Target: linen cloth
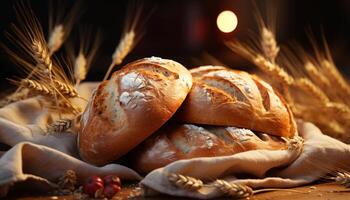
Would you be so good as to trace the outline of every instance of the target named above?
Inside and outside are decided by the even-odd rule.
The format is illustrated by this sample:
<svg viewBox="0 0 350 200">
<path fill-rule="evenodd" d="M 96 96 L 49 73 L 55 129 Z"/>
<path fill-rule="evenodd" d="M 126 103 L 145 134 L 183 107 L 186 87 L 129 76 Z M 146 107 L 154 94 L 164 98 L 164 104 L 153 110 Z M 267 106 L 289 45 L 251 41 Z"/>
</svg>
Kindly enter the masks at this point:
<svg viewBox="0 0 350 200">
<path fill-rule="evenodd" d="M 9 150 L 0 152 L 0 197 L 5 196 L 9 188 L 18 182 L 29 181 L 39 182 L 35 186 L 49 189 L 57 187 L 55 183 L 60 176 L 67 170 L 74 170 L 81 184 L 88 176 L 112 174 L 118 175 L 122 180 L 129 180 L 140 181 L 141 186 L 154 193 L 161 193 L 178 196 L 208 199 L 222 196 L 223 194 L 213 187 L 204 187 L 196 191 L 190 191 L 174 186 L 167 178 L 168 173 L 177 173 L 202 179 L 209 184 L 216 179 L 224 179 L 230 182 L 243 183 L 254 188 L 281 188 L 294 187 L 312 182 L 324 176 L 332 170 L 350 170 L 350 146 L 323 134 L 317 127 L 310 123 L 298 121 L 298 131 L 304 142 L 297 140 L 291 142 L 288 149 L 275 151 L 265 150 L 257 150 L 239 153 L 231 156 L 197 158 L 177 161 L 159 169 L 154 170 L 144 177 L 128 167 L 113 163 L 100 167 L 93 166 L 81 160 L 77 151 L 76 135 L 75 131 L 51 134 L 46 133 L 46 125 L 58 119 L 58 114 L 44 108 L 43 98 L 35 97 L 13 103 L 0 109 L 0 143 L 11 146 Z M 78 89 L 80 96 L 88 99 L 92 91 L 98 83 L 84 83 Z M 79 99 L 79 105 L 85 106 L 88 101 Z M 244 174 L 244 179 L 240 176 Z"/>
</svg>

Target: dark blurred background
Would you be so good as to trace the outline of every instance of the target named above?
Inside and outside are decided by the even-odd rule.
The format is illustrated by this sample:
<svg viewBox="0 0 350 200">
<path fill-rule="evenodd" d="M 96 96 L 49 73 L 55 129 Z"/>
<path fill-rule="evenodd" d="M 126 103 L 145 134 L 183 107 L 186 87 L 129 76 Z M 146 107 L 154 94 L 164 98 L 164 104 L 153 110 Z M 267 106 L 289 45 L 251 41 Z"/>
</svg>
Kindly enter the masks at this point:
<svg viewBox="0 0 350 200">
<path fill-rule="evenodd" d="M 146 22 L 142 38 L 136 47 L 126 59 L 124 63 L 147 56 L 156 56 L 173 59 L 190 68 L 199 64 L 206 64 L 195 62 L 206 52 L 214 56 L 223 63 L 233 68 L 252 70 L 252 66 L 249 62 L 234 54 L 222 43 L 226 39 L 246 39 L 249 31 L 257 29 L 255 21 L 252 1 L 245 0 L 149 0 L 143 2 L 144 11 L 146 15 L 153 10 L 152 14 Z M 279 42 L 284 44 L 294 40 L 300 42 L 306 49 L 311 49 L 305 31 L 310 28 L 319 39 L 323 29 L 332 51 L 336 63 L 345 76 L 349 77 L 350 72 L 349 68 L 350 62 L 348 55 L 350 48 L 349 44 L 350 28 L 350 0 L 319 1 L 309 0 L 283 0 L 277 1 L 268 0 L 264 1 L 257 1 L 263 11 L 267 3 L 277 8 L 277 37 Z M 113 52 L 120 38 L 126 13 L 126 8 L 130 1 L 103 1 L 83 0 L 83 13 L 79 21 L 74 27 L 72 36 L 80 25 L 88 24 L 101 30 L 103 34 L 103 42 L 96 59 L 88 76 L 88 80 L 101 80 L 107 69 Z M 0 91 L 8 90 L 11 84 L 5 79 L 22 76 L 20 71 L 1 50 L 0 57 Z M 10 0 L 0 0 L 0 41 L 6 44 L 3 32 L 9 28 L 10 23 L 16 23 L 13 7 L 16 1 Z M 221 33 L 216 26 L 216 19 L 219 13 L 224 10 L 231 10 L 238 16 L 238 28 L 231 33 Z M 31 0 L 30 3 L 46 32 L 48 24 L 48 0 Z M 61 0 L 60 2 L 65 2 L 67 8 L 71 7 L 75 1 Z"/>
</svg>

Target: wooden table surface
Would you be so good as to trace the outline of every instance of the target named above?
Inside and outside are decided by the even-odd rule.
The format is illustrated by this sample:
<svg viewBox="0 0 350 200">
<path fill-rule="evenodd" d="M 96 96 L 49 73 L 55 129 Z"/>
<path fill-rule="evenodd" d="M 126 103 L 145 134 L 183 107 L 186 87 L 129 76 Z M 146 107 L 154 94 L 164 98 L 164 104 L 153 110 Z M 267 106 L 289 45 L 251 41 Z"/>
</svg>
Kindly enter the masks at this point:
<svg viewBox="0 0 350 200">
<path fill-rule="evenodd" d="M 322 183 L 324 184 L 310 185 L 301 187 L 293 188 L 293 191 L 277 191 L 267 192 L 255 195 L 249 198 L 251 200 L 350 200 L 350 189 L 343 187 L 343 186 L 330 183 Z M 175 200 L 186 199 L 184 198 L 178 198 L 167 196 L 147 197 L 130 197 L 130 195 L 134 189 L 129 187 L 124 189 L 112 199 L 117 200 L 125 199 L 140 200 L 162 200 L 164 199 Z M 43 196 L 31 196 L 25 195 L 20 197 L 10 197 L 7 199 L 30 200 L 44 200 L 48 199 L 67 200 L 74 200 L 74 195 L 58 196 L 49 195 Z"/>
</svg>

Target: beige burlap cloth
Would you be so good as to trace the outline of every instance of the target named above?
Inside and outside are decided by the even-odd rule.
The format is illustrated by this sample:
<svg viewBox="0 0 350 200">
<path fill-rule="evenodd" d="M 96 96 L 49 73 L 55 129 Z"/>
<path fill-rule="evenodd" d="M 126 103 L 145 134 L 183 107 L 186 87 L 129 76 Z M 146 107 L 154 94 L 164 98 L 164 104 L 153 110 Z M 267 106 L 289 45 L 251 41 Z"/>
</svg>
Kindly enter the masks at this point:
<svg viewBox="0 0 350 200">
<path fill-rule="evenodd" d="M 194 197 L 204 199 L 219 197 L 223 194 L 213 187 L 204 187 L 196 191 L 190 191 L 176 187 L 168 181 L 167 176 L 169 172 L 192 176 L 209 182 L 218 178 L 233 182 L 244 183 L 254 188 L 273 187 L 283 188 L 296 186 L 312 182 L 324 176 L 332 170 L 341 169 L 350 171 L 350 146 L 339 141 L 322 134 L 319 129 L 310 123 L 298 122 L 299 132 L 304 141 L 304 146 L 299 139 L 291 142 L 289 149 L 277 151 L 259 150 L 244 152 L 229 156 L 210 158 L 199 158 L 178 161 L 149 173 L 146 177 L 142 177 L 130 168 L 114 163 L 101 167 L 91 165 L 80 160 L 76 147 L 76 134 L 71 132 L 55 134 L 45 134 L 45 125 L 57 119 L 57 115 L 44 108 L 43 101 L 39 96 L 8 105 L 0 110 L 0 142 L 10 146 L 9 150 L 0 152 L 0 197 L 6 195 L 9 188 L 17 182 L 30 181 L 38 182 L 35 187 L 53 188 L 58 178 L 67 170 L 72 169 L 77 173 L 78 180 L 83 181 L 87 176 L 96 175 L 115 174 L 126 180 L 132 180 L 139 181 L 144 187 L 157 192 L 179 196 Z M 88 98 L 92 90 L 97 85 L 92 83 L 85 83 L 78 89 L 81 96 Z M 80 104 L 85 105 L 86 101 L 81 100 Z"/>
</svg>

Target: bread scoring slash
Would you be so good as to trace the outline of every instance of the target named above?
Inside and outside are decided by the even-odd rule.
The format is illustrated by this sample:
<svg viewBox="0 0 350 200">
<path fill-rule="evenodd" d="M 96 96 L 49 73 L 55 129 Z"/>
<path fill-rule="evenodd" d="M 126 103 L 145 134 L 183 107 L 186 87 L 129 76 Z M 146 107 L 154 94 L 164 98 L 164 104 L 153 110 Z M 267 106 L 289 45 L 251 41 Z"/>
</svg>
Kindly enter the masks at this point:
<svg viewBox="0 0 350 200">
<path fill-rule="evenodd" d="M 102 82 L 93 93 L 86 108 L 81 117 L 81 127 L 78 137 L 78 146 L 81 158 L 90 163 L 98 165 L 103 165 L 115 160 L 124 155 L 158 129 L 167 121 L 168 121 L 184 101 L 192 86 L 192 78 L 190 72 L 182 65 L 174 61 L 155 57 L 141 59 L 128 64 L 121 69 L 113 73 L 110 79 Z"/>
</svg>

